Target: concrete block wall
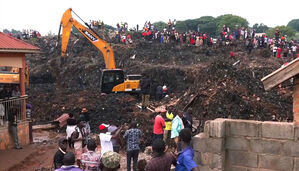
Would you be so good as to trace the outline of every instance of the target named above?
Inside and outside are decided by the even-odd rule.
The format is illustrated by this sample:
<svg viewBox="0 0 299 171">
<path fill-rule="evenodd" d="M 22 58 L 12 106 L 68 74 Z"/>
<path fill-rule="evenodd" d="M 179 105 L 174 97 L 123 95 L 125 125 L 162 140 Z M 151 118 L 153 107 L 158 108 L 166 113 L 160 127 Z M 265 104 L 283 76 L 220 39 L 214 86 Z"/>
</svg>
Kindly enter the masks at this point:
<svg viewBox="0 0 299 171">
<path fill-rule="evenodd" d="M 0 150 L 4 150 L 6 149 L 13 148 L 14 146 L 14 141 L 10 133 L 9 127 L 7 125 L 5 126 L 0 127 Z M 29 122 L 25 121 L 22 121 L 22 122 L 18 124 L 18 136 L 20 145 L 25 145 L 30 143 L 29 134 Z"/>
<path fill-rule="evenodd" d="M 204 132 L 199 134 L 193 138 L 193 146 L 195 153 L 195 161 L 199 164 L 199 168 L 204 171 L 275 171 L 299 171 L 299 128 L 292 123 L 280 122 L 267 122 L 243 120 L 223 119 L 215 119 L 217 120 L 207 121 L 205 124 Z"/>
</svg>

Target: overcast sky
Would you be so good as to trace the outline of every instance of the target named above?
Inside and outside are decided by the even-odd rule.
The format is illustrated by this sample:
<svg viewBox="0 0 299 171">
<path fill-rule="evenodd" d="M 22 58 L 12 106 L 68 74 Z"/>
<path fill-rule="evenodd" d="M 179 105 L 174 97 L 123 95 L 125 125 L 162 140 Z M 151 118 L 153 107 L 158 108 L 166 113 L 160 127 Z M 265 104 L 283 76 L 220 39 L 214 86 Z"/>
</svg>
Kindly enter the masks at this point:
<svg viewBox="0 0 299 171">
<path fill-rule="evenodd" d="M 292 19 L 299 18 L 299 0 L 249 0 L 161 0 L 152 0 L 148 1 L 134 0 L 46 0 L 0 0 L 0 32 L 4 29 L 15 29 L 19 30 L 26 29 L 34 29 L 40 31 L 43 36 L 50 31 L 57 34 L 61 17 L 65 10 L 72 8 L 84 21 L 95 20 L 103 20 L 105 24 L 111 25 L 115 27 L 117 22 L 126 21 L 131 28 L 137 25 L 135 24 L 143 25 L 145 21 L 163 21 L 167 22 L 170 19 L 184 20 L 185 19 L 192 19 L 207 15 L 216 17 L 223 14 L 232 14 L 241 16 L 247 19 L 251 27 L 254 23 L 263 23 L 271 27 L 279 25 L 286 25 Z"/>
</svg>

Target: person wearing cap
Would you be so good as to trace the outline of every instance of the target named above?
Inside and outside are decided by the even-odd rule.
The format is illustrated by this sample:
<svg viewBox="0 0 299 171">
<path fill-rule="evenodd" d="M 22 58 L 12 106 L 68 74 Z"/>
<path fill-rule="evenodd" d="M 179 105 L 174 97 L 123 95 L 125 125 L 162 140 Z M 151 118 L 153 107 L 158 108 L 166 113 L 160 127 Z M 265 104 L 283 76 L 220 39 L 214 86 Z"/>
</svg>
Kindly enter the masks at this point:
<svg viewBox="0 0 299 171">
<path fill-rule="evenodd" d="M 54 168 L 55 169 L 59 169 L 63 164 L 63 158 L 66 153 L 67 147 L 67 139 L 63 138 L 61 138 L 60 140 L 59 138 L 58 144 L 59 148 L 57 152 L 55 153 L 53 162 Z"/>
<path fill-rule="evenodd" d="M 64 155 L 63 160 L 63 166 L 62 164 L 61 168 L 57 169 L 54 170 L 56 171 L 84 171 L 82 170 L 77 166 L 75 164 L 75 157 L 74 153 L 70 152 L 68 152 Z"/>
<path fill-rule="evenodd" d="M 116 171 L 120 168 L 120 164 L 121 158 L 120 154 L 119 154 L 115 152 L 109 151 L 111 152 L 105 152 L 102 157 L 101 162 L 101 170 L 104 171 Z"/>
<path fill-rule="evenodd" d="M 100 132 L 99 136 L 101 144 L 101 152 L 102 156 L 105 152 L 112 151 L 113 151 L 113 143 L 112 145 L 111 139 L 116 139 L 119 135 L 122 128 L 122 126 L 121 126 L 111 133 L 112 132 L 108 132 L 108 128 L 110 126 L 106 124 L 101 124 L 99 127 Z"/>
<path fill-rule="evenodd" d="M 165 115 L 166 111 L 164 108 L 163 109 L 159 109 L 155 110 L 158 114 L 155 118 L 153 130 L 154 136 L 153 140 L 158 139 L 162 139 L 163 141 L 163 130 L 165 127 L 165 122 L 163 116 Z"/>
</svg>

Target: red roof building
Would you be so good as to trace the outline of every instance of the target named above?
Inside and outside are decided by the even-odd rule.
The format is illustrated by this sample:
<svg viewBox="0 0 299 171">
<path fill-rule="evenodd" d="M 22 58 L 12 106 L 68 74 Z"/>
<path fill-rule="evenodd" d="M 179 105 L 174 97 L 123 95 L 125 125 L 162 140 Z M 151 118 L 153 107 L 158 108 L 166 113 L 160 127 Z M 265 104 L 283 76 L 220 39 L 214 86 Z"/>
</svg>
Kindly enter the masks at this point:
<svg viewBox="0 0 299 171">
<path fill-rule="evenodd" d="M 0 52 L 16 52 L 31 53 L 35 53 L 39 51 L 40 50 L 39 48 L 32 45 L 16 38 L 8 35 L 2 32 L 0 32 Z"/>
<path fill-rule="evenodd" d="M 20 92 L 20 96 L 15 97 L 5 96 L 4 99 L 0 99 L 0 104 L 5 107 L 4 117 L 0 118 L 6 122 L 10 111 L 10 109 L 17 108 L 17 112 L 19 143 L 22 145 L 29 144 L 32 140 L 30 132 L 30 117 L 26 115 L 26 106 L 27 96 L 25 90 L 25 82 L 29 82 L 29 75 L 26 69 L 25 55 L 29 53 L 38 53 L 40 49 L 37 47 L 18 39 L 8 35 L 0 32 L 0 91 L 5 88 L 8 88 L 10 92 L 12 90 L 10 89 L 19 87 Z M 0 140 L 4 140 L 0 142 L 0 150 L 8 149 L 12 147 L 14 143 L 8 130 L 7 124 L 1 125 L 0 121 Z"/>
</svg>

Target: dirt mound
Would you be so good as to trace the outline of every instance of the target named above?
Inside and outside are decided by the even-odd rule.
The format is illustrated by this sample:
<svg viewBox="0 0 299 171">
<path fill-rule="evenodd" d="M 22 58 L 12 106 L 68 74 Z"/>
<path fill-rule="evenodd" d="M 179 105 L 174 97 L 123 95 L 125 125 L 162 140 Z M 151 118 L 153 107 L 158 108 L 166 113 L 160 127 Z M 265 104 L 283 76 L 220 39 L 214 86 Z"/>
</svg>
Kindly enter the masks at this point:
<svg viewBox="0 0 299 171">
<path fill-rule="evenodd" d="M 187 94 L 182 98 L 177 107 L 179 109 L 193 107 L 195 116 L 203 122 L 210 119 L 214 119 L 219 117 L 224 118 L 244 119 L 267 120 L 292 120 L 292 107 L 291 90 L 288 88 L 285 92 L 280 94 L 276 89 L 265 93 L 260 77 L 263 75 L 261 70 L 249 69 L 250 68 L 243 69 L 239 67 L 232 66 L 232 64 L 226 61 L 216 61 L 200 71 L 192 87 L 188 89 Z"/>
<path fill-rule="evenodd" d="M 146 74 L 152 79 L 151 97 L 155 97 L 156 86 L 166 84 L 173 95 L 173 99 L 168 99 L 159 103 L 153 103 L 153 105 L 161 105 L 179 99 L 176 109 L 182 110 L 193 106 L 195 115 L 202 123 L 206 120 L 222 117 L 263 120 L 292 120 L 292 104 L 290 83 L 286 82 L 283 89 L 275 89 L 265 93 L 260 79 L 281 66 L 286 59 L 269 58 L 269 51 L 262 49 L 254 50 L 252 54 L 248 56 L 243 43 L 234 46 L 216 47 L 198 47 L 175 44 L 162 44 L 155 42 L 148 42 L 140 39 L 129 45 L 119 44 L 110 44 L 114 50 L 117 67 L 124 69 L 128 74 Z M 29 96 L 29 102 L 34 105 L 35 123 L 48 122 L 61 114 L 60 107 L 65 106 L 77 116 L 82 107 L 87 107 L 93 114 L 92 128 L 96 130 L 99 123 L 112 120 L 117 120 L 121 123 L 128 123 L 133 118 L 137 118 L 142 124 L 150 125 L 142 128 L 150 134 L 152 124 L 145 124 L 153 118 L 150 114 L 141 111 L 135 106 L 140 100 L 137 96 L 126 94 L 110 94 L 102 97 L 99 91 L 100 68 L 104 68 L 104 61 L 100 52 L 81 36 L 71 37 L 68 49 L 68 56 L 65 63 L 61 64 L 59 46 L 56 47 L 57 37 L 46 37 L 34 40 L 33 44 L 41 48 L 42 53 L 29 56 L 27 62 L 30 68 L 30 87 L 27 92 Z M 236 57 L 229 57 L 229 51 L 235 51 Z"/>
</svg>

